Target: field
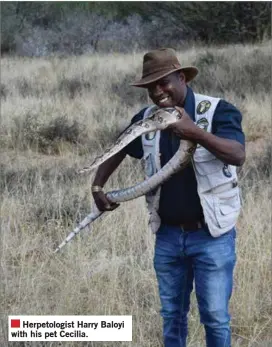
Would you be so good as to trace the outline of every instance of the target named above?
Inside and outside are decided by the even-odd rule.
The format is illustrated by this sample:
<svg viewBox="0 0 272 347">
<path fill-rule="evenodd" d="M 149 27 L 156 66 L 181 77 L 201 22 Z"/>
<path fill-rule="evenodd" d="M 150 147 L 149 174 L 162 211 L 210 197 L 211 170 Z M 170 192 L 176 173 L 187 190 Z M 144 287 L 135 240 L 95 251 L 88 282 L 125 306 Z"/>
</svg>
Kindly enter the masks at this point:
<svg viewBox="0 0 272 347">
<path fill-rule="evenodd" d="M 129 123 L 133 115 L 149 102 L 146 92 L 128 85 L 141 73 L 142 53 L 126 55 L 98 55 L 74 57 L 27 58 L 19 57 L 2 57 L 1 63 L 0 191 L 1 195 L 1 268 L 0 307 L 1 317 L 0 334 L 1 346 L 12 346 L 7 340 L 7 315 L 133 315 L 133 343 L 62 343 L 61 346 L 107 346 L 162 347 L 162 334 L 159 299 L 153 265 L 153 251 L 154 237 L 147 227 L 147 215 L 143 198 L 126 203 L 93 224 L 91 230 L 85 230 L 58 254 L 53 254 L 54 250 L 79 221 L 91 211 L 93 204 L 90 188 L 93 174 L 80 176 L 76 172 L 104 150 Z M 257 45 L 214 47 L 196 47 L 177 53 L 183 65 L 195 64 L 200 70 L 200 74 L 192 84 L 194 91 L 222 97 L 236 105 L 243 112 L 243 125 L 247 142 L 247 161 L 239 171 L 244 206 L 238 223 L 237 262 L 231 308 L 234 347 L 272 346 L 271 207 L 270 174 L 271 170 L 271 41 Z M 128 186 L 143 179 L 141 163 L 127 157 L 106 185 L 107 190 Z M 189 347 L 204 347 L 204 333 L 201 325 L 193 292 L 190 325 Z M 44 346 L 44 343 L 14 343 L 14 346 Z M 52 342 L 50 346 L 60 345 Z"/>
</svg>

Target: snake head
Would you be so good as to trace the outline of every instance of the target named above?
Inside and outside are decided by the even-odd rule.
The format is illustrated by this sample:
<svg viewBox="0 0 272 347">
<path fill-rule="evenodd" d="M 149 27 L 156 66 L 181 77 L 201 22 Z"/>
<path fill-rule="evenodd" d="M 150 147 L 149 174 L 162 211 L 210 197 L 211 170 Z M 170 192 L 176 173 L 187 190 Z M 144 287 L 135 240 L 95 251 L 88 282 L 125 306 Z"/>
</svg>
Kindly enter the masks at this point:
<svg viewBox="0 0 272 347">
<path fill-rule="evenodd" d="M 176 109 L 172 108 L 165 108 L 163 109 L 156 109 L 154 113 L 150 116 L 133 124 L 129 127 L 118 137 L 113 146 L 105 150 L 103 154 L 95 158 L 93 162 L 89 166 L 85 167 L 78 172 L 80 173 L 90 171 L 94 169 L 119 152 L 124 148 L 130 143 L 138 137 L 149 132 L 167 129 L 168 125 L 172 124 L 178 120 L 177 117 L 179 113 Z"/>
</svg>

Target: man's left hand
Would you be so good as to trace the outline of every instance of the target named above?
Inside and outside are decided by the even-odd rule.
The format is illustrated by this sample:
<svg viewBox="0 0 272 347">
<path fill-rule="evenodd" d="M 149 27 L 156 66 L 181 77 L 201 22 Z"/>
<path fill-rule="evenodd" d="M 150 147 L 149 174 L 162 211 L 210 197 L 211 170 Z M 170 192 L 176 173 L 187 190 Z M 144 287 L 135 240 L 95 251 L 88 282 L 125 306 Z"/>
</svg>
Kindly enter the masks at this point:
<svg viewBox="0 0 272 347">
<path fill-rule="evenodd" d="M 176 106 L 175 108 L 181 115 L 182 116 L 180 120 L 169 126 L 167 127 L 171 129 L 172 129 L 174 133 L 175 133 L 181 138 L 185 140 L 194 140 L 194 135 L 199 129 L 184 109 L 180 107 Z"/>
</svg>

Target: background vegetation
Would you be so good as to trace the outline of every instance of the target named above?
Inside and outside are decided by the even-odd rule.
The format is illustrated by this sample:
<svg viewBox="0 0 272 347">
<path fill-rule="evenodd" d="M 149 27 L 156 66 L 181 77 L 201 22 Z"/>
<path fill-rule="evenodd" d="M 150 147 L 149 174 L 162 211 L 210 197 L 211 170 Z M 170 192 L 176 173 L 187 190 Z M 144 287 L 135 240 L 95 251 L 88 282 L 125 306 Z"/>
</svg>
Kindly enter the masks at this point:
<svg viewBox="0 0 272 347">
<path fill-rule="evenodd" d="M 53 53 L 64 54 L 80 54 L 88 52 L 128 52 L 159 47 L 166 45 L 182 48 L 192 41 L 217 44 L 236 43 L 251 43 L 271 38 L 271 2 L 146 2 L 52 2 L 1 2 L 1 52 L 32 56 L 46 56 Z"/>
<path fill-rule="evenodd" d="M 128 123 L 135 112 L 148 103 L 147 95 L 141 89 L 130 87 L 129 83 L 140 76 L 142 56 L 142 52 L 131 55 L 115 54 L 99 54 L 66 57 L 34 58 L 4 57 L 1 61 L 1 129 L 0 140 L 1 248 L 0 252 L 1 274 L 0 299 L 3 346 L 7 339 L 7 315 L 16 314 L 82 315 L 133 314 L 133 346 L 157 347 L 162 345 L 159 297 L 152 263 L 154 238 L 147 228 L 147 215 L 143 198 L 123 204 L 115 211 L 93 224 L 91 232 L 85 231 L 63 250 L 61 254 L 53 255 L 53 251 L 78 221 L 82 220 L 91 210 L 93 205 L 90 189 L 91 176 L 78 176 L 76 172 L 104 150 Z M 244 128 L 247 140 L 247 161 L 239 173 L 244 204 L 238 226 L 237 252 L 238 260 L 235 275 L 235 283 L 231 306 L 234 346 L 270 346 L 272 341 L 271 326 L 272 309 L 271 294 L 271 197 L 271 104 L 270 95 L 271 73 L 271 41 L 259 44 L 235 45 L 216 47 L 195 47 L 177 53 L 185 64 L 195 63 L 201 70 L 193 85 L 195 91 L 224 97 L 242 110 Z M 106 189 L 128 186 L 143 178 L 140 162 L 127 158 L 108 183 Z M 204 335 L 199 319 L 194 293 L 191 307 L 189 347 L 203 347 Z M 61 344 L 67 346 L 97 346 L 102 344 L 91 343 Z M 117 343 L 103 343 L 103 346 L 114 347 Z M 32 346 L 44 346 L 41 342 Z"/>
</svg>

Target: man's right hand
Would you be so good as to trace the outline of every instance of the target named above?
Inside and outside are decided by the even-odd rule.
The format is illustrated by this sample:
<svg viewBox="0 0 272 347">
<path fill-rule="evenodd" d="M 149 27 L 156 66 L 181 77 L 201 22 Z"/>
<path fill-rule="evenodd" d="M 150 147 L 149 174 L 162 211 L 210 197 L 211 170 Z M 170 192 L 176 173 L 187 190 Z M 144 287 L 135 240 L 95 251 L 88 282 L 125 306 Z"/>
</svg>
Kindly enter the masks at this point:
<svg viewBox="0 0 272 347">
<path fill-rule="evenodd" d="M 103 191 L 98 191 L 100 192 L 92 192 L 93 197 L 95 201 L 96 205 L 99 210 L 103 212 L 107 211 L 111 211 L 117 208 L 120 204 L 110 202 Z"/>
</svg>

